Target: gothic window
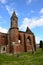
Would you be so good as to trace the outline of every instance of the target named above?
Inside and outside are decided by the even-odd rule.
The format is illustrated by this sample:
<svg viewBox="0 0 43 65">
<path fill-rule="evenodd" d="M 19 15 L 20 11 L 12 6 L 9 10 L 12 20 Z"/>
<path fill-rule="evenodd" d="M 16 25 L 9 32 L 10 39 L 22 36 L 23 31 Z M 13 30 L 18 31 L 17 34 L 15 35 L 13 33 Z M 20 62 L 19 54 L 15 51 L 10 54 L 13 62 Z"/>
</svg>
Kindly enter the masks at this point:
<svg viewBox="0 0 43 65">
<path fill-rule="evenodd" d="M 27 40 L 28 44 L 30 41 L 28 38 Z"/>
<path fill-rule="evenodd" d="M 19 43 L 22 41 L 18 40 L 18 44 Z"/>
<path fill-rule="evenodd" d="M 6 53 L 6 46 L 1 46 L 1 53 Z"/>
<path fill-rule="evenodd" d="M 30 37 L 29 36 L 27 39 L 27 43 L 29 43 L 30 45 L 31 41 Z"/>
<path fill-rule="evenodd" d="M 5 47 L 3 47 L 3 51 L 5 51 Z"/>
<path fill-rule="evenodd" d="M 18 43 L 21 43 L 21 39 L 20 34 L 18 38 Z"/>
<path fill-rule="evenodd" d="M 4 34 L 2 37 L 5 38 Z"/>
</svg>

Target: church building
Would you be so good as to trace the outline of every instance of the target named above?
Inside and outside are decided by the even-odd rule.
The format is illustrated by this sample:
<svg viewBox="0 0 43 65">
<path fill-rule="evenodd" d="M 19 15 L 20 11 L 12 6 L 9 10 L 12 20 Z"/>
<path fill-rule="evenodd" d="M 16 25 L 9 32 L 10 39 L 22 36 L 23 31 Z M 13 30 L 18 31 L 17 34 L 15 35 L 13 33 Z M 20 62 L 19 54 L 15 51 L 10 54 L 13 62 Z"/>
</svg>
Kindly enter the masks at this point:
<svg viewBox="0 0 43 65">
<path fill-rule="evenodd" d="M 32 51 L 33 48 L 35 52 L 36 49 L 35 38 L 35 37 L 33 32 L 27 27 L 26 32 L 22 31 L 19 31 L 18 24 L 18 18 L 15 12 L 14 11 L 11 17 L 11 22 L 10 27 L 7 33 L 4 33 L 0 32 L 0 53 L 15 53 L 13 54 L 24 52 Z"/>
</svg>

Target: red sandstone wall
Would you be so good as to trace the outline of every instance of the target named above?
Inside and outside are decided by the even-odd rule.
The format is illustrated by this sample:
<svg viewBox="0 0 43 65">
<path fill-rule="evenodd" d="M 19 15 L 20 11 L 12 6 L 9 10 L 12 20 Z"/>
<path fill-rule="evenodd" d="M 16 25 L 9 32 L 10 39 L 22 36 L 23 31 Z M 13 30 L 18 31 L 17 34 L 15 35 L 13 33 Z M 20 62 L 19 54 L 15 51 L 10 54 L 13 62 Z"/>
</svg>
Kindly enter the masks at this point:
<svg viewBox="0 0 43 65">
<path fill-rule="evenodd" d="M 0 33 L 0 46 L 1 44 L 1 31 Z"/>
<path fill-rule="evenodd" d="M 0 33 L 0 45 L 6 45 L 6 34 L 4 33 Z"/>
</svg>

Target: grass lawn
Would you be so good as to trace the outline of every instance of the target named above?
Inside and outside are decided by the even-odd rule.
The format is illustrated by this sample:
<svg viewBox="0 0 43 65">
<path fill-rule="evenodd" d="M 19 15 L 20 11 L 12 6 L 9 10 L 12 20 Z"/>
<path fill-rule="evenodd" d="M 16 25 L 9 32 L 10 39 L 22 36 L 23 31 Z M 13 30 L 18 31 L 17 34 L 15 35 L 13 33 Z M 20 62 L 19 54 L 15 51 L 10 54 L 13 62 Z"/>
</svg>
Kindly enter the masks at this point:
<svg viewBox="0 0 43 65">
<path fill-rule="evenodd" d="M 0 65 L 43 65 L 43 51 L 41 49 L 37 49 L 37 52 L 36 50 L 35 54 L 30 53 L 32 52 L 27 52 L 19 54 L 19 57 L 17 59 L 17 55 L 15 55 L 13 56 L 14 55 L 10 56 L 12 55 L 6 54 L 0 54 Z"/>
</svg>

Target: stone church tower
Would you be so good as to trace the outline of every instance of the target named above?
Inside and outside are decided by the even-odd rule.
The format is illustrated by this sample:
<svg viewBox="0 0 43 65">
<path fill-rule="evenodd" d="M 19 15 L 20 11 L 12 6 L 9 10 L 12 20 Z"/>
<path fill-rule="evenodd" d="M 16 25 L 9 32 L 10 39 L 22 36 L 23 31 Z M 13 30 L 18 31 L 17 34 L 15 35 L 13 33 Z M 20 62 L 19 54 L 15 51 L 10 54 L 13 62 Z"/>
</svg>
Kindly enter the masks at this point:
<svg viewBox="0 0 43 65">
<path fill-rule="evenodd" d="M 9 38 L 10 41 L 10 52 L 14 53 L 16 50 L 15 48 L 18 41 L 18 19 L 15 13 L 15 10 L 11 17 L 11 25 L 9 31 L 10 40 Z"/>
<path fill-rule="evenodd" d="M 17 44 L 18 39 L 17 41 L 18 37 L 18 19 L 15 13 L 16 12 L 14 12 L 11 18 L 11 22 L 10 33 L 11 39 L 11 43 L 14 42 L 16 42 Z"/>
</svg>

